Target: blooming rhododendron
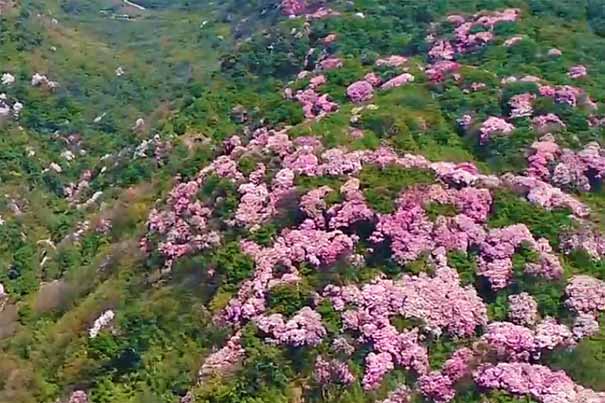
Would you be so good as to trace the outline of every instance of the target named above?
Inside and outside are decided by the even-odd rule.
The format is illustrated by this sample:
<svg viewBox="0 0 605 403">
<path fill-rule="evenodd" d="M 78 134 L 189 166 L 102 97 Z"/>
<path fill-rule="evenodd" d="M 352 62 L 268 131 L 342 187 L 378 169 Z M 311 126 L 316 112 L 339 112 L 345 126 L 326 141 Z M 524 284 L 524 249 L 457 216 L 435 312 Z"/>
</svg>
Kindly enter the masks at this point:
<svg viewBox="0 0 605 403">
<path fill-rule="evenodd" d="M 232 370 L 245 355 L 245 350 L 241 347 L 240 340 L 240 335 L 236 334 L 228 340 L 225 346 L 219 350 L 209 355 L 204 362 L 198 374 L 198 378 L 204 378 L 212 375 L 223 374 Z"/>
<path fill-rule="evenodd" d="M 455 390 L 452 383 L 452 380 L 448 377 L 438 372 L 433 372 L 429 374 L 422 376 L 418 381 L 420 391 L 427 397 L 431 398 L 435 402 L 450 402 L 455 396 Z"/>
<path fill-rule="evenodd" d="M 382 79 L 378 74 L 371 72 L 369 73 L 368 73 L 364 76 L 364 80 L 369 83 L 374 87 L 379 87 L 382 83 Z"/>
<path fill-rule="evenodd" d="M 341 59 L 336 57 L 328 57 L 320 62 L 320 66 L 322 70 L 330 70 L 339 68 L 343 66 L 343 63 Z"/>
<path fill-rule="evenodd" d="M 402 385 L 398 387 L 393 391 L 391 391 L 386 399 L 376 403 L 409 403 L 411 394 L 409 389 L 406 385 Z"/>
<path fill-rule="evenodd" d="M 509 101 L 509 104 L 511 108 L 511 118 L 518 118 L 531 116 L 533 114 L 533 110 L 532 103 L 535 98 L 535 94 L 526 93 L 513 96 Z"/>
<path fill-rule="evenodd" d="M 396 55 L 392 55 L 387 57 L 377 59 L 375 64 L 378 66 L 399 67 L 406 63 L 408 59 L 402 56 Z"/>
<path fill-rule="evenodd" d="M 490 117 L 481 125 L 480 132 L 480 142 L 485 143 L 495 134 L 508 134 L 515 130 L 515 126 L 507 122 L 504 119 L 496 117 Z"/>
<path fill-rule="evenodd" d="M 577 275 L 571 278 L 566 288 L 566 292 L 567 296 L 566 305 L 575 312 L 596 314 L 605 311 L 605 282 L 586 275 Z"/>
<path fill-rule="evenodd" d="M 599 259 L 605 256 L 605 238 L 602 234 L 586 225 L 582 225 L 578 230 L 562 234 L 561 239 L 561 250 L 566 253 L 569 253 L 575 250 L 581 250 L 585 252 L 594 259 Z"/>
<path fill-rule="evenodd" d="M 535 351 L 534 333 L 531 329 L 505 322 L 493 322 L 487 325 L 487 332 L 482 336 L 482 340 L 500 357 L 516 361 L 528 361 Z"/>
<path fill-rule="evenodd" d="M 525 363 L 499 363 L 495 365 L 487 364 L 478 369 L 473 376 L 477 385 L 483 388 L 501 390 L 517 395 L 527 395 L 541 403 L 568 402 L 572 403 L 605 401 L 605 393 L 598 393 L 575 384 L 563 371 L 554 371 L 542 365 L 533 365 Z"/>
<path fill-rule="evenodd" d="M 567 74 L 570 78 L 574 79 L 578 79 L 587 76 L 587 69 L 585 66 L 581 65 L 577 65 L 570 68 Z"/>
<path fill-rule="evenodd" d="M 366 81 L 362 80 L 363 81 L 358 81 L 352 84 L 347 87 L 347 95 L 352 102 L 358 103 L 367 101 L 371 99 L 373 95 L 373 88 L 372 84 Z"/>
<path fill-rule="evenodd" d="M 568 327 L 558 323 L 554 318 L 546 318 L 536 326 L 535 330 L 534 343 L 536 348 L 542 350 L 546 349 L 551 350 L 557 347 L 567 347 L 572 346 L 575 342 L 572 333 Z"/>
<path fill-rule="evenodd" d="M 453 61 L 443 60 L 435 63 L 427 68 L 425 72 L 430 81 L 439 82 L 444 80 L 448 74 L 456 73 L 460 68 L 460 64 Z"/>
<path fill-rule="evenodd" d="M 355 378 L 346 364 L 337 360 L 325 360 L 320 356 L 318 356 L 315 363 L 314 376 L 315 380 L 322 384 L 334 383 L 349 384 L 353 382 Z"/>
<path fill-rule="evenodd" d="M 538 305 L 534 298 L 527 293 L 523 292 L 524 293 L 508 296 L 509 308 L 508 317 L 513 323 L 525 326 L 532 325 L 537 321 L 538 315 Z"/>
<path fill-rule="evenodd" d="M 599 333 L 600 327 L 599 323 L 592 314 L 580 314 L 575 320 L 573 326 L 572 332 L 576 340 L 580 340 L 586 337 L 590 337 Z"/>
<path fill-rule="evenodd" d="M 399 87 L 414 81 L 414 79 L 415 79 L 413 75 L 409 73 L 404 73 L 402 74 L 397 76 L 389 80 L 383 84 L 382 84 L 380 88 L 384 90 Z"/>
<path fill-rule="evenodd" d="M 471 373 L 471 366 L 476 359 L 475 354 L 470 348 L 463 347 L 453 353 L 451 357 L 444 363 L 442 370 L 443 374 L 449 378 L 454 382 L 458 381 Z"/>
<path fill-rule="evenodd" d="M 517 224 L 504 228 L 491 230 L 487 238 L 480 246 L 479 264 L 477 272 L 488 279 L 492 288 L 497 289 L 505 288 L 512 276 L 512 258 L 515 252 L 521 245 L 525 244 L 538 252 L 539 258 L 537 263 L 528 263 L 525 269 L 526 273 L 547 278 L 558 278 L 562 273 L 562 267 L 546 239 L 535 240 L 527 227 L 523 224 Z"/>
<path fill-rule="evenodd" d="M 325 114 L 336 111 L 338 109 L 338 105 L 330 100 L 328 94 L 319 95 L 314 89 L 310 88 L 303 91 L 298 91 L 295 96 L 295 97 L 302 106 L 305 117 L 310 119 L 324 116 Z"/>
<path fill-rule="evenodd" d="M 556 115 L 552 113 L 549 113 L 545 115 L 540 115 L 533 118 L 532 122 L 535 129 L 541 132 L 551 130 L 554 128 L 565 128 L 566 126 L 564 122 L 562 122 L 560 118 Z"/>
<path fill-rule="evenodd" d="M 588 207 L 570 195 L 565 193 L 560 189 L 538 179 L 533 177 L 517 176 L 510 174 L 506 174 L 501 177 L 502 183 L 512 190 L 525 196 L 528 201 L 548 210 L 565 207 L 570 209 L 577 217 L 586 217 L 590 212 Z"/>
<path fill-rule="evenodd" d="M 560 152 L 560 148 L 556 143 L 551 135 L 542 136 L 539 141 L 534 142 L 531 146 L 533 153 L 528 158 L 528 164 L 527 175 L 535 177 L 542 180 L 548 180 L 550 176 L 549 167 L 550 164 L 555 161 Z"/>
<path fill-rule="evenodd" d="M 77 390 L 73 392 L 72 393 L 68 403 L 87 403 L 89 402 L 87 394 L 83 391 L 81 390 Z"/>
<path fill-rule="evenodd" d="M 260 329 L 278 342 L 296 347 L 305 346 L 317 346 L 326 335 L 326 331 L 321 322 L 321 315 L 309 307 L 304 307 L 294 315 L 291 319 L 285 322 L 281 314 L 274 314 L 268 317 L 261 317 L 257 319 L 257 324 Z"/>
<path fill-rule="evenodd" d="M 324 75 L 322 74 L 312 78 L 309 82 L 309 86 L 314 89 L 326 83 L 327 81 Z"/>
<path fill-rule="evenodd" d="M 418 383 L 419 388 L 422 394 L 436 402 L 448 402 L 454 399 L 456 392 L 454 388 L 457 381 L 470 374 L 471 370 L 470 366 L 475 356 L 472 350 L 468 348 L 462 348 L 454 353 L 451 358 L 447 360 L 443 366 L 442 371 L 434 371 L 419 378 Z"/>
<path fill-rule="evenodd" d="M 364 390 L 372 390 L 378 388 L 385 375 L 394 369 L 392 357 L 390 354 L 385 352 L 376 354 L 371 351 L 365 359 L 366 369 L 362 382 Z"/>
<path fill-rule="evenodd" d="M 304 13 L 307 5 L 305 0 L 281 0 L 281 6 L 282 12 L 286 15 L 299 15 Z"/>
</svg>

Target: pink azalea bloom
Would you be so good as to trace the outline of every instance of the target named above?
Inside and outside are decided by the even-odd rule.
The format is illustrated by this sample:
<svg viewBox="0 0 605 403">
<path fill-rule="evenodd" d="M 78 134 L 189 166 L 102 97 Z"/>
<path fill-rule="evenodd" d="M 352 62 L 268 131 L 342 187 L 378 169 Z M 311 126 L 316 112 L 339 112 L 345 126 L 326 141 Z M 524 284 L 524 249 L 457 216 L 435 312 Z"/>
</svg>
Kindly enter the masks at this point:
<svg viewBox="0 0 605 403">
<path fill-rule="evenodd" d="M 494 134 L 508 134 L 515 130 L 515 127 L 501 118 L 495 117 L 490 117 L 481 125 L 480 132 L 480 142 L 483 144 L 487 142 Z"/>
<path fill-rule="evenodd" d="M 392 55 L 385 58 L 380 58 L 374 63 L 378 66 L 399 67 L 406 63 L 408 59 L 402 56 L 396 55 Z"/>
<path fill-rule="evenodd" d="M 364 102 L 370 100 L 373 96 L 373 88 L 372 84 L 367 81 L 362 80 L 354 83 L 348 86 L 346 91 L 348 96 L 351 101 L 355 103 L 359 103 Z"/>
<path fill-rule="evenodd" d="M 320 62 L 320 68 L 323 70 L 330 70 L 339 68 L 343 66 L 343 63 L 341 59 L 336 57 L 331 56 L 325 59 Z"/>
<path fill-rule="evenodd" d="M 414 81 L 414 76 L 411 74 L 407 73 L 403 73 L 382 84 L 381 89 L 385 90 L 386 89 L 390 89 L 402 86 L 409 83 Z"/>
<path fill-rule="evenodd" d="M 570 68 L 567 74 L 570 78 L 574 79 L 578 79 L 587 76 L 588 72 L 586 67 L 582 65 L 578 65 Z"/>
</svg>

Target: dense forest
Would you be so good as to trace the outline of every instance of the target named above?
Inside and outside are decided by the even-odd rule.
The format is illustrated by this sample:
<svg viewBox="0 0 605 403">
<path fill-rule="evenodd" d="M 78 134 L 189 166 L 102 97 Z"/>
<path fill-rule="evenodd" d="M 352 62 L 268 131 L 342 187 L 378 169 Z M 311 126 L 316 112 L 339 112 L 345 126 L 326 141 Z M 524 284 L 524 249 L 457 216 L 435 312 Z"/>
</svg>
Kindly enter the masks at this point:
<svg viewBox="0 0 605 403">
<path fill-rule="evenodd" d="M 372 403 L 605 403 L 605 2 L 601 0 L 0 0 L 0 403 Z"/>
</svg>

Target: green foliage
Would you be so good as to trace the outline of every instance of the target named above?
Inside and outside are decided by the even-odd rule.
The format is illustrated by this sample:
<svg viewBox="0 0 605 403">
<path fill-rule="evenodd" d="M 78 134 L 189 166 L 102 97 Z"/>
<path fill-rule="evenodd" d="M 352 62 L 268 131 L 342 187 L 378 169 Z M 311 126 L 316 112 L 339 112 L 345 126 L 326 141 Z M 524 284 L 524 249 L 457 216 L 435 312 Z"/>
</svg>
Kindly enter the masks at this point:
<svg viewBox="0 0 605 403">
<path fill-rule="evenodd" d="M 574 274 L 586 274 L 598 278 L 602 280 L 605 279 L 605 263 L 603 260 L 595 259 L 586 252 L 582 250 L 575 250 L 565 256 L 566 268 Z"/>
<path fill-rule="evenodd" d="M 268 307 L 274 312 L 283 314 L 287 317 L 291 316 L 302 308 L 311 304 L 313 300 L 313 289 L 303 284 L 295 283 L 297 284 L 287 284 L 275 286 L 270 290 L 268 298 Z"/>
<path fill-rule="evenodd" d="M 553 248 L 557 247 L 560 241 L 560 234 L 566 230 L 572 228 L 573 223 L 569 212 L 565 210 L 556 210 L 548 211 L 530 204 L 529 202 L 510 192 L 502 191 L 495 191 L 492 211 L 488 223 L 489 227 L 496 228 L 503 227 L 519 223 L 525 224 L 536 238 L 547 238 Z"/>
<path fill-rule="evenodd" d="M 506 320 L 509 308 L 508 305 L 507 294 L 500 294 L 496 296 L 495 301 L 488 304 L 488 316 L 491 321 L 502 321 Z"/>
<path fill-rule="evenodd" d="M 437 339 L 431 339 L 428 344 L 427 348 L 429 356 L 429 363 L 431 368 L 435 370 L 441 369 L 446 360 L 450 358 L 451 354 L 458 348 L 457 343 L 445 336 Z"/>
<path fill-rule="evenodd" d="M 382 213 L 392 213 L 395 209 L 395 202 L 400 193 L 404 190 L 414 185 L 429 184 L 434 181 L 434 176 L 427 171 L 408 169 L 402 168 L 398 166 L 388 166 L 383 169 L 374 166 L 365 167 L 360 174 L 361 187 L 368 203 L 372 208 Z"/>
<path fill-rule="evenodd" d="M 240 282 L 249 277 L 254 269 L 254 263 L 251 258 L 241 252 L 238 242 L 230 242 L 216 250 L 211 257 L 211 264 L 223 278 L 223 287 L 227 290 L 236 290 Z"/>
<path fill-rule="evenodd" d="M 458 251 L 450 251 L 447 256 L 448 260 L 448 264 L 457 271 L 460 277 L 460 280 L 463 285 L 471 285 L 475 284 L 476 280 L 476 272 L 477 266 L 476 255 L 469 253 L 465 253 Z"/>
<path fill-rule="evenodd" d="M 557 369 L 564 369 L 576 382 L 599 391 L 605 387 L 605 335 L 602 330 L 598 335 L 582 340 L 575 349 L 559 351 L 552 354 L 548 357 L 548 363 Z M 601 319 L 601 327 L 603 322 Z"/>
<path fill-rule="evenodd" d="M 269 224 L 264 224 L 261 228 L 251 233 L 250 239 L 260 245 L 265 246 L 270 246 L 275 239 L 278 233 L 278 229 L 276 224 L 272 223 L 267 223 Z"/>
<path fill-rule="evenodd" d="M 239 195 L 235 184 L 227 179 L 221 178 L 216 175 L 211 175 L 206 180 L 200 192 L 200 198 L 214 204 L 214 212 L 219 218 L 224 219 L 231 218 L 234 214 L 239 201 Z"/>
<path fill-rule="evenodd" d="M 436 203 L 432 202 L 427 207 L 426 205 L 425 210 L 430 219 L 433 221 L 440 216 L 451 217 L 457 215 L 457 210 L 455 206 L 450 204 L 446 204 Z"/>
<path fill-rule="evenodd" d="M 338 334 L 343 325 L 340 314 L 336 311 L 334 309 L 331 303 L 326 300 L 324 300 L 316 307 L 316 311 L 322 316 L 322 321 L 328 333 L 332 335 Z"/>
</svg>

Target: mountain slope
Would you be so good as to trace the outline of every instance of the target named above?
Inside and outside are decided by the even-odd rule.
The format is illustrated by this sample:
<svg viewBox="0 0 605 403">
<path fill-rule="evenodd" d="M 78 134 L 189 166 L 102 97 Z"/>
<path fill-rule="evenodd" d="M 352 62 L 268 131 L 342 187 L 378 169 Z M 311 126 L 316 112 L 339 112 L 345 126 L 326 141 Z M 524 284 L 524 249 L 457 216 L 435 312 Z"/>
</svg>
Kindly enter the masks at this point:
<svg viewBox="0 0 605 403">
<path fill-rule="evenodd" d="M 605 64 L 601 8 L 593 1 L 538 0 L 526 1 L 313 1 L 199 2 L 41 1 L 24 1 L 3 11 L 0 54 L 15 82 L 3 84 L 7 105 L 0 142 L 0 347 L 0 402 L 413 402 L 604 401 L 603 318 L 605 292 L 602 177 L 605 172 Z M 33 85 L 35 72 L 47 77 Z"/>
</svg>

